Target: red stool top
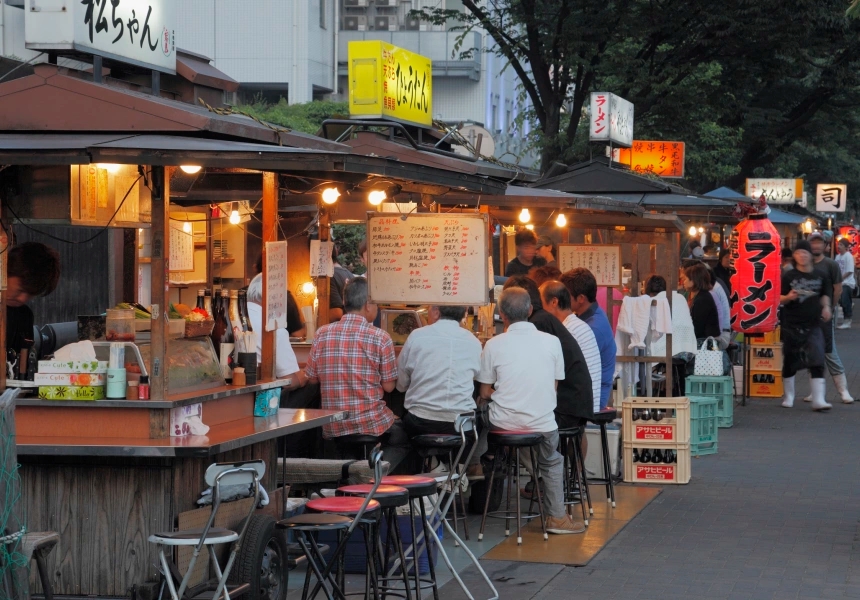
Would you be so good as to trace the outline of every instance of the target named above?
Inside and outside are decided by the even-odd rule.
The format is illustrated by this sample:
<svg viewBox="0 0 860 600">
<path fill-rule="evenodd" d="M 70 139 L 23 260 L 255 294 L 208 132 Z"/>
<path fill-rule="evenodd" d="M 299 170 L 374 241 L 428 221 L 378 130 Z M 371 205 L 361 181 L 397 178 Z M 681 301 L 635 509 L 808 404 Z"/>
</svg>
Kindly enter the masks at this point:
<svg viewBox="0 0 860 600">
<path fill-rule="evenodd" d="M 392 475 L 383 477 L 381 484 L 396 486 L 404 488 L 408 490 L 411 498 L 425 497 L 436 493 L 437 489 L 437 483 L 435 479 L 429 477 L 410 475 Z"/>
<path fill-rule="evenodd" d="M 361 497 L 341 496 L 340 497 L 322 498 L 309 501 L 306 505 L 307 509 L 317 512 L 321 512 L 350 515 L 357 514 L 365 500 Z M 379 510 L 380 504 L 375 500 L 371 500 L 368 505 L 366 510 L 370 511 Z"/>
<path fill-rule="evenodd" d="M 372 491 L 373 486 L 369 484 L 358 484 L 354 485 L 343 486 L 337 489 L 338 492 L 348 495 L 367 495 Z M 377 489 L 374 495 L 382 497 L 386 496 L 403 495 L 408 494 L 407 488 L 391 485 L 381 484 Z"/>
</svg>

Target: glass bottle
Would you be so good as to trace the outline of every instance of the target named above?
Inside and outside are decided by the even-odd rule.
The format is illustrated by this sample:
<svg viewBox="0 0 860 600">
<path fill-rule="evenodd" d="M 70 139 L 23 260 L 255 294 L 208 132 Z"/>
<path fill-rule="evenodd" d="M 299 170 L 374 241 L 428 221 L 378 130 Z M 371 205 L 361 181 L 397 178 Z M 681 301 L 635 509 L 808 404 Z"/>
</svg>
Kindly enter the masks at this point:
<svg viewBox="0 0 860 600">
<path fill-rule="evenodd" d="M 237 327 L 242 330 L 241 317 L 239 310 L 238 291 L 236 290 L 229 291 L 229 320 L 233 327 Z"/>
<path fill-rule="evenodd" d="M 205 290 L 199 288 L 197 295 L 196 308 L 203 310 L 205 310 L 205 299 L 204 301 L 205 294 Z"/>
<path fill-rule="evenodd" d="M 226 289 L 222 289 L 220 297 L 216 309 L 215 323 L 212 334 L 212 341 L 218 355 L 224 380 L 232 380 L 233 357 L 232 356 L 235 345 L 235 342 L 229 315 L 229 304 L 228 293 Z"/>
<path fill-rule="evenodd" d="M 652 456 L 650 450 L 646 449 L 645 449 L 641 452 L 640 457 L 640 459 L 642 463 L 650 463 L 652 459 Z"/>
<path fill-rule="evenodd" d="M 204 304 L 203 308 L 207 313 L 210 319 L 214 319 L 214 315 L 212 303 L 212 295 L 211 290 L 205 288 L 204 293 Z"/>
<path fill-rule="evenodd" d="M 664 462 L 664 458 L 663 453 L 660 449 L 656 449 L 658 450 L 655 450 L 653 455 L 652 462 L 655 464 L 659 464 Z"/>
<path fill-rule="evenodd" d="M 247 304 L 247 290 L 239 290 L 238 295 L 239 311 L 240 319 L 243 331 L 248 332 L 252 331 L 252 327 L 250 321 Z"/>
<path fill-rule="evenodd" d="M 632 463 L 636 463 L 640 461 L 640 456 L 637 448 L 633 448 L 632 455 Z"/>
</svg>

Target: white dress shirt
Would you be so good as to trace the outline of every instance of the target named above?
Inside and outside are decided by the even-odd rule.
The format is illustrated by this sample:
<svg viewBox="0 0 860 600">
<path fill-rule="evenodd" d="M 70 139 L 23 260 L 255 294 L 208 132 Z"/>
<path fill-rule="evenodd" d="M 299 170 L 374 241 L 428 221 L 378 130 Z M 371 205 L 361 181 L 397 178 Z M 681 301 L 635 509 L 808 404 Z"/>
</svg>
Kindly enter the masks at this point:
<svg viewBox="0 0 860 600">
<path fill-rule="evenodd" d="M 275 331 L 276 336 L 275 349 L 275 376 L 279 378 L 298 372 L 299 368 L 296 357 L 289 340 L 289 334 L 285 328 L 280 328 Z M 258 304 L 248 301 L 247 306 L 252 329 L 255 332 L 257 341 L 257 359 L 258 365 L 261 361 L 262 330 L 262 307 Z"/>
<path fill-rule="evenodd" d="M 592 380 L 593 394 L 593 403 L 594 411 L 598 412 L 600 408 L 602 373 L 602 364 L 599 347 L 592 329 L 588 324 L 572 313 L 562 322 L 579 345 L 587 365 Z"/>
<path fill-rule="evenodd" d="M 840 268 L 843 277 L 850 272 L 850 276 L 842 281 L 843 286 L 848 286 L 852 288 L 856 287 L 856 282 L 854 274 L 855 266 L 854 256 L 850 252 L 846 252 L 843 254 L 837 254 L 835 259 Z"/>
<path fill-rule="evenodd" d="M 414 416 L 428 420 L 452 422 L 463 412 L 475 410 L 476 406 L 473 398 L 474 380 L 480 369 L 481 344 L 473 334 L 460 326 L 458 322 L 448 319 L 441 319 L 434 324 L 416 329 L 409 336 L 400 353 L 398 361 L 397 389 L 406 392 L 404 407 Z"/>
<path fill-rule="evenodd" d="M 508 430 L 526 430 L 543 433 L 551 432 L 557 429 L 554 411 L 557 405 L 556 382 L 565 379 L 564 362 L 561 345 L 557 337 L 537 330 L 533 324 L 526 322 L 511 323 L 506 332 L 487 341 L 481 357 L 481 369 L 477 379 L 480 383 L 493 384 L 495 389 L 489 407 L 489 417 L 493 427 Z M 600 374 L 598 369 L 596 396 L 599 404 Z"/>
</svg>

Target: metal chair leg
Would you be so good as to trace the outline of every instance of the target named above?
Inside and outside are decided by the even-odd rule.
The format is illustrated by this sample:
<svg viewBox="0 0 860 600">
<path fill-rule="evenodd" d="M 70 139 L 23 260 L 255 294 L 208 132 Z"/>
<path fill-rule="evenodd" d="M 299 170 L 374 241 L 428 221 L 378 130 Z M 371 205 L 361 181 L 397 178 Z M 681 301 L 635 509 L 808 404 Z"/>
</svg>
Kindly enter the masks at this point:
<svg viewBox="0 0 860 600">
<path fill-rule="evenodd" d="M 535 447 L 531 446 L 529 449 L 535 475 L 535 484 L 534 488 L 536 492 L 539 515 L 544 540 L 548 540 L 548 534 L 546 528 L 546 522 L 542 495 L 539 484 L 540 478 L 540 467 L 538 461 L 538 456 Z M 529 514 L 531 514 L 531 510 L 530 508 Z"/>
<path fill-rule="evenodd" d="M 607 495 L 612 507 L 615 508 L 616 506 L 614 491 L 614 485 L 612 480 L 612 476 L 607 431 L 605 422 L 600 424 L 601 438 L 603 452 L 604 474 L 606 478 Z"/>
<path fill-rule="evenodd" d="M 499 458 L 499 453 L 497 452 L 494 456 L 491 465 L 491 474 L 487 488 L 485 503 L 482 518 L 481 525 L 478 537 L 478 541 L 482 541 L 484 533 L 485 527 L 489 504 L 495 478 L 496 462 Z"/>
<path fill-rule="evenodd" d="M 580 462 L 580 471 L 582 475 L 582 479 L 581 483 L 585 493 L 585 498 L 588 504 L 589 512 L 589 516 L 594 514 L 592 503 L 590 496 L 590 490 L 588 484 L 588 477 L 584 462 L 584 455 L 582 451 L 583 433 L 579 436 L 575 438 L 574 442 L 577 446 L 578 457 Z"/>
</svg>

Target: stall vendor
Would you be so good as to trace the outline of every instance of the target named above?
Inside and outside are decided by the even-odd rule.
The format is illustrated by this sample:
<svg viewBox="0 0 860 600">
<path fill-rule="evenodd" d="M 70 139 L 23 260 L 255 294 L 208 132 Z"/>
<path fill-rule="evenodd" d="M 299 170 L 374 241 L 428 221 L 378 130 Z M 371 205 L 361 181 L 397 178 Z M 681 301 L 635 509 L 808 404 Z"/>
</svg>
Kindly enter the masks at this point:
<svg viewBox="0 0 860 600">
<path fill-rule="evenodd" d="M 6 335 L 6 347 L 19 353 L 21 349 L 32 345 L 34 318 L 33 311 L 26 305 L 30 298 L 47 295 L 54 291 L 58 283 L 60 275 L 59 255 L 55 250 L 41 243 L 28 242 L 12 247 L 9 251 L 7 273 L 7 289 L 3 293 L 6 309 L 7 328 Z"/>
<path fill-rule="evenodd" d="M 527 275 L 531 266 L 543 266 L 547 263 L 544 259 L 537 255 L 537 249 L 538 239 L 535 233 L 528 229 L 521 229 L 515 235 L 514 241 L 515 243 L 517 256 L 508 263 L 505 269 L 505 276 L 508 277 L 516 275 Z"/>
</svg>

